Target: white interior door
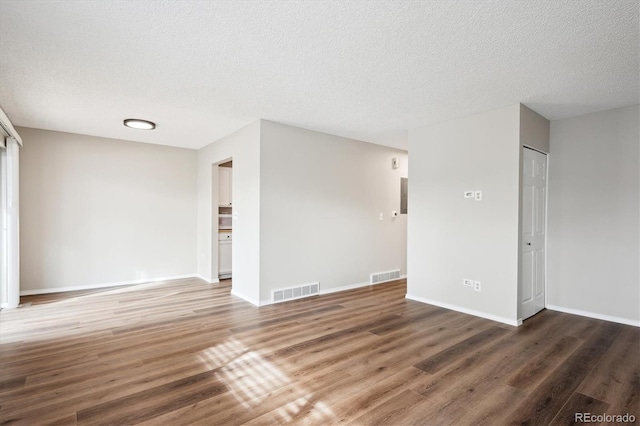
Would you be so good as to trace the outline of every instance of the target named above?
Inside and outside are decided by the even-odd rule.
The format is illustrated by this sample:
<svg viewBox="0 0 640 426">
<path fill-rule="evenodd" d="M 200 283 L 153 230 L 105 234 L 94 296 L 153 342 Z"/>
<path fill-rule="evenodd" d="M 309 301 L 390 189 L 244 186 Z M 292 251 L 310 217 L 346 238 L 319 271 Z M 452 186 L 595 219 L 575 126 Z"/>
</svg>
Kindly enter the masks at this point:
<svg viewBox="0 0 640 426">
<path fill-rule="evenodd" d="M 543 309 L 545 305 L 546 252 L 546 209 L 547 187 L 547 155 L 524 147 L 523 152 L 523 187 L 522 220 L 522 276 L 520 280 L 520 310 L 523 320 L 532 316 Z"/>
</svg>

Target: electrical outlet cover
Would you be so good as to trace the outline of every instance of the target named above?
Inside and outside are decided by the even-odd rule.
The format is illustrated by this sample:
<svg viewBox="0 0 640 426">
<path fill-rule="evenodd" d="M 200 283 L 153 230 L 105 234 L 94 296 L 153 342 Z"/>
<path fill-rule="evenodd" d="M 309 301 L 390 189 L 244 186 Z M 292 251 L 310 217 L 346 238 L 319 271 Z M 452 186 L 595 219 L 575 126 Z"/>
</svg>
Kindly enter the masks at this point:
<svg viewBox="0 0 640 426">
<path fill-rule="evenodd" d="M 472 286 L 474 285 L 474 281 L 471 279 L 463 279 L 463 284 L 466 286 Z"/>
<path fill-rule="evenodd" d="M 482 291 L 481 290 L 481 282 L 479 281 L 474 281 L 474 290 L 478 292 Z"/>
</svg>

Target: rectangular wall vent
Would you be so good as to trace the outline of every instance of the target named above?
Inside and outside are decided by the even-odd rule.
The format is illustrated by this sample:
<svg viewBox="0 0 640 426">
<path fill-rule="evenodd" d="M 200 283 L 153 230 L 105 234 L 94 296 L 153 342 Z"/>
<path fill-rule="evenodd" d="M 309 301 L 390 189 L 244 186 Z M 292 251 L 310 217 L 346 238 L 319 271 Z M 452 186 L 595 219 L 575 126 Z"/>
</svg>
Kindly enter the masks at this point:
<svg viewBox="0 0 640 426">
<path fill-rule="evenodd" d="M 390 281 L 396 280 L 400 278 L 400 269 L 394 270 L 374 273 L 370 275 L 370 283 L 371 285 L 380 283 Z"/>
<path fill-rule="evenodd" d="M 272 303 L 276 303 L 308 297 L 320 294 L 319 293 L 319 282 L 284 289 L 272 290 Z"/>
</svg>

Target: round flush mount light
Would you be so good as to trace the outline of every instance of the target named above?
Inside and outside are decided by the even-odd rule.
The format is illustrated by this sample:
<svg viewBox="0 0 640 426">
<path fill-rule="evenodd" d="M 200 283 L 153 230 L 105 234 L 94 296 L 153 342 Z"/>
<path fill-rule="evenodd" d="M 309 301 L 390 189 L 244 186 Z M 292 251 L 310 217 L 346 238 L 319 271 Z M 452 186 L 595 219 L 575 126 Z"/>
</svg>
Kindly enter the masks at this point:
<svg viewBox="0 0 640 426">
<path fill-rule="evenodd" d="M 139 119 L 125 119 L 124 121 L 124 125 L 131 128 L 143 130 L 152 130 L 156 127 L 155 123 L 154 123 L 150 121 Z"/>
</svg>

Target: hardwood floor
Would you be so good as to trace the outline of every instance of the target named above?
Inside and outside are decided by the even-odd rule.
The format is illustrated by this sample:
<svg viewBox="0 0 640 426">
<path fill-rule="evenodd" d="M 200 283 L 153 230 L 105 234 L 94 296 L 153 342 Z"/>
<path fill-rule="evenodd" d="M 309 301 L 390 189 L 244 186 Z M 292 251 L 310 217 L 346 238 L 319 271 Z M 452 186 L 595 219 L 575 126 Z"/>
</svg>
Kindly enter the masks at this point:
<svg viewBox="0 0 640 426">
<path fill-rule="evenodd" d="M 640 419 L 640 329 L 551 311 L 544 311 L 517 328 L 404 299 L 407 284 L 402 281 L 258 308 L 230 295 L 230 284 L 211 285 L 194 279 L 81 292 L 26 297 L 21 301 L 29 306 L 0 312 L 0 424 L 157 425 L 201 424 L 205 425 L 342 424 L 370 425 L 573 424 L 576 412 L 613 415 L 629 413 Z"/>
</svg>

